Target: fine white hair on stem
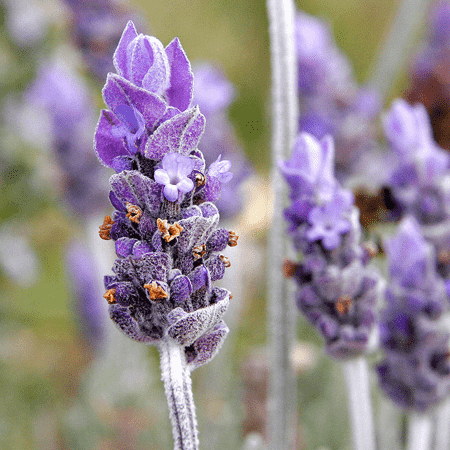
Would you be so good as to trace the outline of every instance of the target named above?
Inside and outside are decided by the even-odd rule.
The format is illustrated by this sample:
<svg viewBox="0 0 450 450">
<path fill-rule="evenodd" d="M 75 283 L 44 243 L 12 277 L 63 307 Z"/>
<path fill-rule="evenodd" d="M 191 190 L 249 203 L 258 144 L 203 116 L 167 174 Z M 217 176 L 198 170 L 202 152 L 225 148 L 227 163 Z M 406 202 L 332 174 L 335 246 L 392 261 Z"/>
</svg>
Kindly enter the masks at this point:
<svg viewBox="0 0 450 450">
<path fill-rule="evenodd" d="M 343 366 L 348 392 L 349 412 L 353 438 L 353 445 L 355 450 L 376 450 L 376 445 L 373 421 L 370 391 L 369 375 L 366 358 L 360 357 L 355 359 L 344 362 Z"/>
<path fill-rule="evenodd" d="M 270 353 L 270 373 L 268 407 L 268 438 L 270 450 L 286 450 L 291 448 L 294 437 L 295 423 L 295 380 L 289 357 L 295 334 L 295 319 L 294 302 L 288 291 L 282 272 L 282 264 L 286 251 L 286 241 L 280 220 L 284 204 L 285 188 L 281 174 L 277 169 L 277 162 L 281 159 L 285 159 L 290 155 L 297 131 L 298 121 L 297 72 L 294 31 L 295 9 L 293 0 L 267 0 L 271 49 L 272 83 L 272 184 L 274 192 L 273 221 L 269 236 L 268 253 L 268 325 Z"/>
</svg>

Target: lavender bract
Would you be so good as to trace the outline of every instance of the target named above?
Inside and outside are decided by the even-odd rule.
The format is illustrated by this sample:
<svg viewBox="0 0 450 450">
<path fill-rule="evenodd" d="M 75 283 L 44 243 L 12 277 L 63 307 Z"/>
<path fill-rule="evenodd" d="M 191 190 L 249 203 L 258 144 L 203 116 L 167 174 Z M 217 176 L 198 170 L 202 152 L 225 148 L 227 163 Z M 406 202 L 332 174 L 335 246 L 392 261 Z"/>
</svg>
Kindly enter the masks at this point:
<svg viewBox="0 0 450 450">
<path fill-rule="evenodd" d="M 366 249 L 360 244 L 361 234 L 357 210 L 353 205 L 353 195 L 342 188 L 334 177 L 334 144 L 332 138 L 328 136 L 321 141 L 306 133 L 299 133 L 291 159 L 280 163 L 280 168 L 290 188 L 290 205 L 285 211 L 285 216 L 290 226 L 289 231 L 296 250 L 302 254 L 302 259 L 297 264 L 287 263 L 285 269 L 286 275 L 293 276 L 298 285 L 296 296 L 297 305 L 309 320 L 319 331 L 325 340 L 327 353 L 338 359 L 345 359 L 355 357 L 363 353 L 367 348 L 375 322 L 375 306 L 380 293 L 381 284 L 378 275 L 366 267 L 369 257 Z"/>
<path fill-rule="evenodd" d="M 113 267 L 114 275 L 105 277 L 106 298 L 110 304 L 110 317 L 126 335 L 140 342 L 155 344 L 168 339 L 183 348 L 188 367 L 192 369 L 208 362 L 216 353 L 229 331 L 222 319 L 230 297 L 228 290 L 212 286 L 213 282 L 222 278 L 229 261 L 220 254 L 232 240 L 230 232 L 218 227 L 219 213 L 212 201 L 216 200 L 223 184 L 230 178 L 228 161 L 219 161 L 207 168 L 202 153 L 197 147 L 205 125 L 205 119 L 196 106 L 191 107 L 193 80 L 190 64 L 177 38 L 165 48 L 156 38 L 137 34 L 133 24 L 128 22 L 113 58 L 118 74 L 109 74 L 102 94 L 109 108 L 101 113 L 95 136 L 95 149 L 101 162 L 117 171 L 111 178 L 110 200 L 116 210 L 111 218 L 107 216 L 100 232 L 103 239 L 114 239 L 118 258 Z"/>
<path fill-rule="evenodd" d="M 390 281 L 386 294 L 386 306 L 381 316 L 380 325 L 380 334 L 381 346 L 385 353 L 385 359 L 376 367 L 381 388 L 396 404 L 404 408 L 422 412 L 428 410 L 446 397 L 450 391 L 450 363 L 448 357 L 448 334 L 440 330 L 437 323 L 443 312 L 448 311 L 448 301 L 444 282 L 436 271 L 434 250 L 430 244 L 426 243 L 421 233 L 419 225 L 412 217 L 407 217 L 402 222 L 397 234 L 385 243 L 389 265 Z"/>
</svg>

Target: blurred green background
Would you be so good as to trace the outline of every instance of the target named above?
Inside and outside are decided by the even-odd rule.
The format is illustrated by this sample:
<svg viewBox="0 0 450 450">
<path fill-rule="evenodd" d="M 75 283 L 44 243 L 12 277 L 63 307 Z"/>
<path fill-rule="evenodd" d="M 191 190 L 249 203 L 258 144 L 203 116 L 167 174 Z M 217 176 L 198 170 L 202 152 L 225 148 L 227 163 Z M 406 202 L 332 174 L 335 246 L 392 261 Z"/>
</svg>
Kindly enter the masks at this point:
<svg viewBox="0 0 450 450">
<path fill-rule="evenodd" d="M 28 238 L 38 258 L 40 269 L 37 281 L 26 287 L 20 286 L 3 273 L 0 283 L 0 449 L 70 449 L 81 448 L 112 449 L 171 448 L 171 433 L 166 409 L 160 410 L 160 417 L 151 417 L 146 405 L 125 404 L 103 416 L 82 401 L 84 393 L 80 384 L 96 355 L 79 330 L 64 266 L 64 249 L 71 236 L 81 233 L 80 225 L 61 204 L 61 196 L 41 173 L 51 155 L 42 156 L 31 144 L 16 140 L 15 129 L 4 119 L 0 131 L 0 145 L 4 170 L 1 175 L 0 220 Z M 142 12 L 142 19 L 149 23 L 149 30 L 138 30 L 157 36 L 165 45 L 175 36 L 179 37 L 191 61 L 209 61 L 219 64 L 237 89 L 237 98 L 230 109 L 230 116 L 243 147 L 253 164 L 262 186 L 268 185 L 270 128 L 269 106 L 270 70 L 268 31 L 265 2 L 258 0 L 231 1 L 221 0 L 157 0 L 149 1 L 141 0 L 126 5 Z M 221 436 L 213 442 L 202 442 L 202 448 L 234 449 L 243 438 L 245 409 L 242 400 L 244 388 L 243 367 L 255 350 L 264 346 L 266 339 L 264 273 L 260 273 L 245 293 L 245 299 L 235 297 L 233 301 L 244 304 L 238 328 L 230 331 L 236 337 L 228 355 L 231 372 L 227 388 L 235 392 L 231 410 L 208 403 L 205 392 L 214 391 L 214 380 L 208 379 L 208 367 L 203 367 L 194 373 L 195 397 L 198 402 L 201 438 L 205 433 Z M 316 449 L 320 448 L 341 449 L 349 448 L 343 381 L 338 366 L 322 356 L 319 340 L 312 329 L 299 317 L 299 338 L 313 346 L 299 369 L 299 448 Z M 327 20 L 331 24 L 337 43 L 352 62 L 357 80 L 363 82 L 396 7 L 392 0 L 332 0 L 320 1 L 297 1 L 298 8 Z M 24 89 L 34 76 L 36 50 L 22 50 L 7 35 L 5 25 L 8 19 L 8 9 L 4 4 L 0 17 L 0 93 L 4 117 L 9 115 L 6 97 Z M 48 36 L 39 49 L 40 56 L 50 55 L 59 42 L 67 41 L 64 14 L 60 14 L 61 22 L 52 23 Z M 165 407 L 159 380 L 156 349 L 149 349 L 148 356 L 152 369 L 152 391 L 142 396 Z M 266 220 L 249 232 L 256 246 L 264 256 Z M 78 407 L 90 425 L 77 426 L 67 419 Z M 44 9 L 58 9 L 56 2 L 41 0 Z M 139 431 L 139 437 L 133 440 L 122 437 L 132 435 L 131 428 Z M 90 81 L 99 98 L 101 87 Z M 93 439 L 83 440 L 81 433 L 89 434 Z M 266 209 L 267 201 L 253 207 Z M 260 211 L 261 217 L 267 217 L 268 211 Z"/>
</svg>

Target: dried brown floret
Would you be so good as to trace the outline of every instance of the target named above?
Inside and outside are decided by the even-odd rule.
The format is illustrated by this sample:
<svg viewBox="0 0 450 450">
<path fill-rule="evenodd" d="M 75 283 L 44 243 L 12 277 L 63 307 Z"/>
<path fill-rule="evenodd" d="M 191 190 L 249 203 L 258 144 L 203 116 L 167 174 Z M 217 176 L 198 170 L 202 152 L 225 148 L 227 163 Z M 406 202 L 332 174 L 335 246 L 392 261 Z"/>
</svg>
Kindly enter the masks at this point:
<svg viewBox="0 0 450 450">
<path fill-rule="evenodd" d="M 195 182 L 197 187 L 203 186 L 206 182 L 206 179 L 205 175 L 201 174 L 202 173 L 197 173 L 195 177 Z"/>
<path fill-rule="evenodd" d="M 237 245 L 239 237 L 235 232 L 231 231 L 229 231 L 229 235 L 228 246 L 233 247 Z"/>
<path fill-rule="evenodd" d="M 139 207 L 128 202 L 126 204 L 127 213 L 126 215 L 130 220 L 131 221 L 138 224 L 142 215 L 142 211 Z"/>
<path fill-rule="evenodd" d="M 283 264 L 283 273 L 285 277 L 289 278 L 294 276 L 298 267 L 298 265 L 292 261 L 286 259 Z"/>
<path fill-rule="evenodd" d="M 157 220 L 157 225 L 158 229 L 162 235 L 162 237 L 166 242 L 170 242 L 178 236 L 179 236 L 183 229 L 183 227 L 179 225 L 178 221 L 173 224 L 167 223 L 169 222 L 165 219 L 163 220 L 159 218 Z"/>
<path fill-rule="evenodd" d="M 110 232 L 114 222 L 111 217 L 108 215 L 106 216 L 105 216 L 103 224 L 99 227 L 99 236 L 104 240 L 109 240 L 111 239 Z"/>
<path fill-rule="evenodd" d="M 440 264 L 446 265 L 450 263 L 450 250 L 442 250 L 440 251 L 439 251 L 437 259 Z"/>
<path fill-rule="evenodd" d="M 349 311 L 353 302 L 351 298 L 347 296 L 343 296 L 338 298 L 337 302 L 335 304 L 335 308 L 337 312 L 340 316 L 346 315 Z"/>
<path fill-rule="evenodd" d="M 115 292 L 116 294 L 116 289 L 114 288 L 112 289 L 107 290 L 103 296 L 106 300 L 107 300 L 108 304 L 112 304 L 116 303 Z"/>
<path fill-rule="evenodd" d="M 160 286 L 155 282 L 157 281 L 154 281 L 149 284 L 145 284 L 144 287 L 149 292 L 149 296 L 151 300 L 159 300 L 163 299 L 168 298 L 168 293 Z"/>
<path fill-rule="evenodd" d="M 220 258 L 226 268 L 230 267 L 231 265 L 230 261 L 229 260 L 226 256 L 222 255 L 220 255 Z"/>
<path fill-rule="evenodd" d="M 193 250 L 194 261 L 195 260 L 197 260 L 203 257 L 206 253 L 206 246 L 207 245 L 203 244 L 202 245 L 194 247 Z"/>
</svg>

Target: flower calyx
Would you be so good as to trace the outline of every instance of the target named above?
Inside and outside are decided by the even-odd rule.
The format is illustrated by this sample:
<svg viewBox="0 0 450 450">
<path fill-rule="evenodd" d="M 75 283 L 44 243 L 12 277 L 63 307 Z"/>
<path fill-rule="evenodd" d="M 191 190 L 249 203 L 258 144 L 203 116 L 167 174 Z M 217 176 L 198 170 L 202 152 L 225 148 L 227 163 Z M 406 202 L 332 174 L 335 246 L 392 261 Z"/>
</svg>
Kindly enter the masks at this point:
<svg viewBox="0 0 450 450">
<path fill-rule="evenodd" d="M 178 237 L 183 230 L 183 228 L 177 221 L 173 224 L 168 223 L 168 219 L 164 219 L 157 218 L 157 226 L 163 238 L 166 242 L 170 242 L 177 237 Z"/>
<path fill-rule="evenodd" d="M 202 258 L 206 253 L 206 246 L 207 245 L 203 244 L 193 248 L 193 251 L 194 261 L 196 261 Z"/>
<path fill-rule="evenodd" d="M 113 225 L 115 223 L 109 215 L 106 215 L 103 223 L 99 228 L 99 235 L 101 239 L 106 240 L 111 240 L 110 232 Z"/>
<path fill-rule="evenodd" d="M 231 265 L 231 264 L 228 257 L 224 256 L 225 255 L 220 255 L 220 258 L 226 268 L 230 267 Z"/>
<path fill-rule="evenodd" d="M 235 247 L 238 243 L 239 236 L 234 232 L 232 231 L 228 231 L 229 235 L 228 246 L 233 247 Z"/>
<path fill-rule="evenodd" d="M 160 300 L 168 298 L 168 294 L 162 287 L 158 285 L 156 281 L 152 281 L 151 283 L 147 284 L 146 283 L 143 287 L 148 291 L 150 299 L 156 301 L 156 300 Z"/>
<path fill-rule="evenodd" d="M 335 308 L 339 316 L 343 316 L 347 314 L 348 314 L 352 305 L 353 301 L 349 296 L 341 296 L 343 297 L 339 297 L 335 304 Z"/>
<path fill-rule="evenodd" d="M 126 206 L 127 211 L 126 217 L 128 217 L 130 221 L 131 221 L 138 224 L 142 215 L 142 211 L 139 207 L 128 202 L 127 201 Z"/>
<path fill-rule="evenodd" d="M 117 289 L 113 288 L 112 289 L 108 289 L 103 296 L 106 300 L 107 300 L 108 304 L 115 304 L 116 302 L 115 294 Z"/>
</svg>

